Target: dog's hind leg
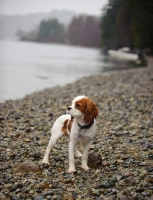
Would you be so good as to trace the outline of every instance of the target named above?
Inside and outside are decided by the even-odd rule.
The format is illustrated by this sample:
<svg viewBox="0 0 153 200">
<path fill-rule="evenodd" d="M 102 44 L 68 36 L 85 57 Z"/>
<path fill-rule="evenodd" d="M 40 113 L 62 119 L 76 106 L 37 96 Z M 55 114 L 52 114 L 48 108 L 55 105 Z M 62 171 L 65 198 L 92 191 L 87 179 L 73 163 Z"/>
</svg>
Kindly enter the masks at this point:
<svg viewBox="0 0 153 200">
<path fill-rule="evenodd" d="M 50 139 L 49 143 L 47 147 L 46 152 L 45 154 L 42 162 L 46 164 L 49 164 L 48 158 L 49 160 L 49 154 L 52 148 L 53 148 L 57 141 L 63 134 L 62 132 L 59 133 L 58 134 L 56 133 L 57 134 L 52 133 L 52 135 Z"/>
<path fill-rule="evenodd" d="M 47 147 L 46 152 L 45 154 L 42 162 L 48 164 L 49 164 L 49 161 L 48 160 L 50 151 L 53 147 L 57 141 L 61 136 L 66 134 L 67 132 L 67 126 L 68 122 L 71 118 L 71 116 L 69 115 L 63 115 L 59 117 L 55 122 L 51 130 L 51 137 L 49 143 Z"/>
</svg>

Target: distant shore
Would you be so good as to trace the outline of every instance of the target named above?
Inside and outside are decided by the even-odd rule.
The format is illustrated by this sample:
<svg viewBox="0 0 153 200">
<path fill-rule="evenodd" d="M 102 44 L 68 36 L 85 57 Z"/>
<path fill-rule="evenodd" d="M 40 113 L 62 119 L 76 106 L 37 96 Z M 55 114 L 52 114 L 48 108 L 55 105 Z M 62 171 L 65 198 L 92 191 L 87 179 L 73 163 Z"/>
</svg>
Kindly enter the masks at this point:
<svg viewBox="0 0 153 200">
<path fill-rule="evenodd" d="M 153 59 L 148 57 L 148 67 L 118 71 L 114 71 L 82 78 L 73 83 L 63 86 L 58 86 L 28 95 L 24 99 L 10 100 L 0 104 L 1 148 L 0 146 L 1 156 L 1 164 L 0 168 L 2 175 L 1 184 L 2 186 L 0 194 L 1 199 L 42 199 L 57 198 L 62 199 L 64 195 L 69 195 L 75 199 L 106 199 L 111 196 L 114 199 L 144 199 L 148 200 L 153 198 L 153 133 Z M 66 172 L 68 168 L 68 142 L 62 138 L 52 151 L 49 158 L 51 165 L 47 167 L 40 165 L 43 156 L 50 137 L 50 129 L 57 117 L 64 113 L 74 97 L 82 94 L 86 95 L 95 101 L 100 111 L 96 127 L 97 133 L 91 145 L 90 153 L 95 154 L 100 154 L 102 158 L 102 165 L 96 169 L 90 168 L 88 172 L 82 172 L 80 168 L 80 159 L 76 158 L 76 165 L 77 173 L 69 175 Z M 22 173 L 16 169 L 16 174 L 13 170 L 14 166 L 24 162 L 31 162 L 41 167 L 41 172 L 32 174 Z"/>
</svg>

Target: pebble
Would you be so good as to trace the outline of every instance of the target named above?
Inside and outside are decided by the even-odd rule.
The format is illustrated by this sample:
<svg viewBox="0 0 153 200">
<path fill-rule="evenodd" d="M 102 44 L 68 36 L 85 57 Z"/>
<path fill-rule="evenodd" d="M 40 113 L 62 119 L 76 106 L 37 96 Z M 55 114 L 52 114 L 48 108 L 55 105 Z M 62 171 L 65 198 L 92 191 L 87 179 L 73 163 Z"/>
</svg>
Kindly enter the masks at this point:
<svg viewBox="0 0 153 200">
<path fill-rule="evenodd" d="M 25 163 L 27 162 L 24 163 L 12 165 L 14 166 L 11 168 L 13 168 L 13 172 L 16 173 L 20 173 L 18 172 L 25 173 L 23 172 L 27 173 L 31 172 L 35 173 L 36 172 L 40 172 L 41 170 L 39 166 L 34 163 L 30 162 L 29 164 L 29 162 Z"/>
<path fill-rule="evenodd" d="M 153 171 L 153 167 L 149 167 L 149 166 L 145 169 L 149 172 L 152 172 Z"/>
<path fill-rule="evenodd" d="M 102 158 L 100 154 L 89 154 L 88 157 L 88 166 L 92 168 L 96 168 L 94 169 L 101 167 L 102 165 Z"/>
<path fill-rule="evenodd" d="M 131 200 L 127 197 L 129 196 L 127 196 L 123 194 L 122 193 L 119 197 L 119 200 Z"/>
<path fill-rule="evenodd" d="M 44 199 L 43 196 L 37 196 L 33 198 L 35 199 L 33 200 L 43 200 Z"/>
<path fill-rule="evenodd" d="M 149 200 L 153 199 L 153 142 L 153 70 L 152 65 L 146 68 L 125 70 L 92 76 L 83 78 L 73 83 L 63 87 L 59 86 L 29 95 L 22 99 L 14 100 L 9 100 L 0 104 L 0 128 L 1 132 L 0 137 L 1 143 L 0 150 L 1 154 L 0 159 L 1 164 L 0 167 L 1 178 L 0 183 L 0 199 L 21 199 L 32 199 L 36 200 L 57 199 L 79 200 L 84 199 L 95 199 L 99 200 L 104 199 L 118 199 L 122 200 L 137 199 L 142 199 Z M 89 170 L 85 172 L 81 170 L 81 158 L 75 158 L 77 172 L 72 175 L 67 173 L 68 165 L 68 140 L 61 138 L 51 152 L 49 157 L 50 165 L 43 165 L 41 164 L 50 136 L 50 129 L 55 120 L 64 113 L 74 97 L 82 94 L 86 95 L 93 99 L 99 108 L 99 116 L 97 117 L 96 134 L 94 140 L 92 141 L 88 159 Z"/>
<path fill-rule="evenodd" d="M 67 193 L 63 195 L 63 200 L 75 200 L 75 198 L 72 193 Z"/>
</svg>

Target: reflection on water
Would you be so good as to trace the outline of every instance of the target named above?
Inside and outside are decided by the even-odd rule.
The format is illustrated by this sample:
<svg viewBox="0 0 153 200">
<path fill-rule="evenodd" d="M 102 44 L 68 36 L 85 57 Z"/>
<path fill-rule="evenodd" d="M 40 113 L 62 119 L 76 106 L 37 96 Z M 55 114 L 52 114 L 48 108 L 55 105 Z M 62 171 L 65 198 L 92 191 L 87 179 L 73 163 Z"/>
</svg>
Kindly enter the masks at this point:
<svg viewBox="0 0 153 200">
<path fill-rule="evenodd" d="M 113 59 L 108 56 L 106 56 L 103 60 L 103 61 L 105 64 L 104 68 L 103 66 L 103 71 L 108 71 L 106 72 L 113 70 L 121 70 L 135 68 L 142 67 L 146 67 L 147 65 L 148 64 L 146 59 L 144 58 L 140 60 L 139 59 L 135 61 L 124 60 L 118 59 L 113 58 Z"/>
<path fill-rule="evenodd" d="M 49 88 L 58 85 L 64 85 L 68 83 L 72 82 L 80 78 L 88 75 L 101 73 L 105 69 L 111 68 L 116 66 L 116 64 L 110 61 L 106 55 L 102 55 L 101 51 L 99 49 L 79 47 L 55 44 L 46 44 L 25 42 L 11 41 L 0 41 L 0 101 L 10 99 L 22 98 L 27 94 L 44 89 L 45 88 Z"/>
</svg>

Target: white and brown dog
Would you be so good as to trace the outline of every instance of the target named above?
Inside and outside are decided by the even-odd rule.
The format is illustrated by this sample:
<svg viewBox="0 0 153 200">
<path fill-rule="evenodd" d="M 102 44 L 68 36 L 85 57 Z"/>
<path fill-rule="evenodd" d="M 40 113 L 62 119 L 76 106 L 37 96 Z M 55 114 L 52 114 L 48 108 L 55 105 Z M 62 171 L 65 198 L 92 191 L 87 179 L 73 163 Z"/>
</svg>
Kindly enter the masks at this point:
<svg viewBox="0 0 153 200">
<path fill-rule="evenodd" d="M 95 128 L 96 122 L 95 118 L 97 117 L 98 113 L 98 109 L 94 102 L 92 100 L 85 96 L 78 96 L 72 101 L 72 105 L 68 107 L 68 114 L 63 115 L 58 118 L 55 122 L 51 130 L 51 136 L 45 155 L 43 159 L 43 163 L 45 163 L 49 164 L 48 158 L 49 156 L 50 151 L 61 136 L 64 135 L 70 136 L 69 149 L 69 168 L 68 173 L 72 173 L 76 171 L 74 161 L 74 154 L 78 157 L 82 157 L 82 167 L 86 172 L 89 168 L 87 164 L 89 145 L 95 134 Z M 79 142 L 82 145 L 83 149 L 83 155 L 77 150 L 76 146 Z"/>
</svg>

